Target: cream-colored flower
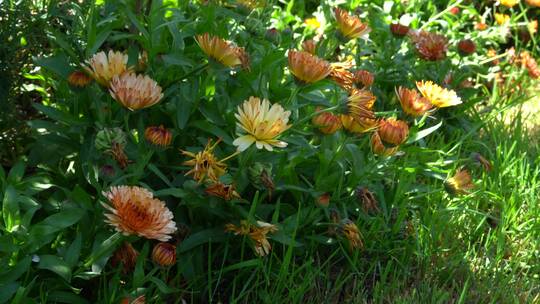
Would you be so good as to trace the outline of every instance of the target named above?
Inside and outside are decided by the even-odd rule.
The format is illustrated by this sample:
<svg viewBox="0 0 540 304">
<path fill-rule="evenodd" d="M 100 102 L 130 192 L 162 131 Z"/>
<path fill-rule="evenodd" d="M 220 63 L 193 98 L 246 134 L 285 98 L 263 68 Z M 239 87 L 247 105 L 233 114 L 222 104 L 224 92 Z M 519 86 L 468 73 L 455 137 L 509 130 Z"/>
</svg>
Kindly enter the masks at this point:
<svg viewBox="0 0 540 304">
<path fill-rule="evenodd" d="M 81 66 L 99 83 L 104 86 L 108 87 L 113 77 L 120 75 L 129 70 L 127 64 L 128 60 L 128 56 L 120 52 L 115 52 L 110 49 L 107 55 L 104 51 L 97 53 L 91 58 L 86 61 L 86 65 Z"/>
<path fill-rule="evenodd" d="M 233 145 L 237 146 L 239 151 L 244 151 L 255 142 L 258 149 L 264 148 L 269 151 L 273 151 L 273 146 L 282 148 L 287 146 L 287 143 L 276 138 L 291 126 L 286 124 L 289 122 L 290 111 L 285 111 L 281 105 L 277 104 L 271 105 L 267 99 L 260 100 L 258 97 L 251 97 L 243 103 L 243 105 L 238 107 L 238 112 L 235 116 L 238 120 L 237 125 L 248 134 L 241 136 L 234 140 Z"/>
<path fill-rule="evenodd" d="M 149 107 L 159 102 L 163 96 L 162 89 L 154 80 L 147 76 L 137 75 L 134 73 L 129 72 L 118 76 L 114 76 L 111 81 L 110 90 L 111 96 L 125 107 L 131 110 L 136 110 Z"/>
<path fill-rule="evenodd" d="M 299 80 L 305 83 L 314 83 L 325 78 L 330 74 L 332 70 L 331 66 L 328 62 L 313 55 L 307 52 L 299 51 L 289 50 L 288 54 L 288 58 L 289 68 L 292 74 Z"/>
<path fill-rule="evenodd" d="M 435 84 L 431 81 L 420 81 L 416 83 L 417 87 L 420 92 L 430 103 L 436 107 L 440 108 L 445 107 L 454 106 L 462 103 L 461 99 L 457 95 L 455 91 L 447 89 Z"/>
<path fill-rule="evenodd" d="M 334 13 L 339 31 L 345 38 L 350 39 L 358 38 L 370 32 L 371 30 L 367 24 L 361 22 L 361 21 L 358 17 L 349 15 L 348 12 L 339 8 L 335 8 Z"/>
<path fill-rule="evenodd" d="M 111 205 L 102 203 L 105 208 L 111 213 L 105 213 L 106 222 L 115 227 L 116 230 L 126 235 L 136 235 L 151 239 L 155 239 L 164 242 L 168 241 L 176 230 L 176 224 L 173 219 L 173 213 L 166 207 L 165 203 L 153 197 L 152 193 L 146 189 L 134 186 L 115 186 L 103 194 L 108 200 Z"/>
</svg>

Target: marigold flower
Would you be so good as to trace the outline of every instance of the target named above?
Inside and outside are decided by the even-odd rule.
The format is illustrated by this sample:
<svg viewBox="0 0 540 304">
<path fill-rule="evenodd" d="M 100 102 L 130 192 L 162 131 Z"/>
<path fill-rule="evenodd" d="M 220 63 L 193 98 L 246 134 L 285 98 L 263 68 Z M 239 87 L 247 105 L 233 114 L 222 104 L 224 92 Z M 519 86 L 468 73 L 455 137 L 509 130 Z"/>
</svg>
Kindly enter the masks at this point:
<svg viewBox="0 0 540 304">
<path fill-rule="evenodd" d="M 176 262 L 176 246 L 172 244 L 162 242 L 155 245 L 152 252 L 152 258 L 155 263 L 161 266 L 165 267 L 174 265 Z"/>
<path fill-rule="evenodd" d="M 251 97 L 242 104 L 244 105 L 238 107 L 238 112 L 235 116 L 237 120 L 237 126 L 248 134 L 241 136 L 234 140 L 233 145 L 237 146 L 239 151 L 244 151 L 255 142 L 257 149 L 264 148 L 269 151 L 273 151 L 273 146 L 282 148 L 287 146 L 287 143 L 276 138 L 291 126 L 287 124 L 289 120 L 290 111 L 285 111 L 281 105 L 277 104 L 271 105 L 267 99 L 260 100 L 258 97 Z"/>
<path fill-rule="evenodd" d="M 420 31 L 416 32 L 411 32 L 410 36 L 419 55 L 422 59 L 432 61 L 437 61 L 446 58 L 446 54 L 448 46 L 448 42 L 447 38 L 441 35 L 424 31 Z"/>
<path fill-rule="evenodd" d="M 152 193 L 146 189 L 134 186 L 114 186 L 107 192 L 102 193 L 112 205 L 101 203 L 110 213 L 105 214 L 106 222 L 115 227 L 116 230 L 126 235 L 136 235 L 151 239 L 159 240 L 164 242 L 169 240 L 171 236 L 176 230 L 176 225 L 174 221 L 172 212 L 166 207 L 165 203 L 153 197 Z"/>
<path fill-rule="evenodd" d="M 120 52 L 114 52 L 110 49 L 107 55 L 104 51 L 97 53 L 91 58 L 86 61 L 86 65 L 81 66 L 86 70 L 86 72 L 90 75 L 100 84 L 106 87 L 108 87 L 113 77 L 120 75 L 130 70 L 127 66 L 128 56 Z"/>
<path fill-rule="evenodd" d="M 358 122 L 352 115 L 342 114 L 340 116 L 341 122 L 344 128 L 348 131 L 352 133 L 364 133 L 375 129 L 377 125 L 377 121 L 374 119 L 369 119 L 361 118 Z M 361 123 L 359 123 L 360 120 Z"/>
<path fill-rule="evenodd" d="M 380 121 L 378 131 L 379 135 L 383 142 L 389 143 L 397 146 L 403 143 L 407 138 L 409 130 L 407 123 L 403 121 L 394 119 L 393 117 L 388 119 L 384 119 Z"/>
<path fill-rule="evenodd" d="M 127 108 L 131 110 L 137 110 L 149 107 L 159 102 L 163 98 L 162 88 L 154 80 L 147 76 L 139 75 L 129 72 L 121 75 L 113 77 L 110 84 L 110 93 L 113 98 Z"/>
<path fill-rule="evenodd" d="M 510 19 L 510 16 L 506 14 L 495 13 L 495 20 L 498 25 L 502 25 L 508 23 Z"/>
<path fill-rule="evenodd" d="M 170 144 L 172 140 L 172 132 L 166 128 L 162 125 L 158 126 L 151 126 L 146 128 L 145 133 L 145 138 L 151 143 L 157 146 L 165 147 L 170 145 Z"/>
<path fill-rule="evenodd" d="M 468 192 L 468 190 L 472 189 L 474 186 L 472 179 L 469 173 L 466 169 L 459 169 L 453 177 L 450 178 L 445 181 L 445 186 L 448 192 L 452 194 L 464 194 Z"/>
<path fill-rule="evenodd" d="M 488 27 L 488 25 L 486 23 L 482 22 L 476 22 L 475 25 L 475 29 L 479 31 L 483 31 L 487 29 Z"/>
<path fill-rule="evenodd" d="M 348 99 L 348 103 L 349 115 L 353 117 L 356 121 L 356 122 L 365 127 L 369 125 L 376 125 L 375 116 L 372 110 L 376 98 L 370 91 L 366 90 L 353 90 L 351 95 Z"/>
<path fill-rule="evenodd" d="M 393 23 L 391 24 L 390 25 L 390 30 L 393 35 L 400 38 L 405 36 L 409 33 L 410 27 L 397 23 Z"/>
<path fill-rule="evenodd" d="M 531 6 L 536 7 L 540 7 L 540 0 L 525 0 L 526 3 Z"/>
<path fill-rule="evenodd" d="M 379 211 L 378 202 L 374 195 L 368 188 L 364 187 L 358 187 L 355 192 L 357 198 L 359 202 L 361 202 L 362 209 L 367 213 L 372 212 Z"/>
<path fill-rule="evenodd" d="M 446 89 L 439 86 L 431 81 L 420 81 L 416 83 L 417 87 L 421 94 L 433 105 L 439 108 L 453 106 L 463 103 L 457 95 L 455 91 Z"/>
<path fill-rule="evenodd" d="M 314 83 L 327 77 L 331 73 L 332 69 L 329 63 L 324 60 L 317 57 L 307 52 L 299 51 L 289 50 L 288 54 L 288 58 L 289 68 L 292 74 L 300 81 L 306 83 Z"/>
<path fill-rule="evenodd" d="M 386 147 L 383 143 L 378 132 L 377 131 L 372 133 L 371 140 L 371 146 L 373 153 L 383 156 L 389 156 L 393 155 L 398 151 L 399 147 L 396 146 L 392 147 Z"/>
<path fill-rule="evenodd" d="M 322 133 L 327 134 L 332 134 L 338 131 L 342 126 L 340 117 L 329 112 L 323 112 L 316 115 L 312 118 L 312 124 L 319 129 Z M 319 112 L 323 108 L 317 107 L 316 111 Z"/>
<path fill-rule="evenodd" d="M 238 47 L 227 41 L 221 38 L 215 36 L 211 36 L 207 33 L 196 36 L 196 40 L 201 49 L 210 57 L 214 59 L 225 66 L 230 67 L 235 67 L 240 65 L 247 70 L 249 67 L 249 58 L 244 48 Z"/>
<path fill-rule="evenodd" d="M 309 40 L 305 40 L 302 44 L 302 50 L 313 55 L 316 55 L 316 50 L 317 44 L 314 40 L 310 39 Z"/>
<path fill-rule="evenodd" d="M 184 175 L 193 175 L 193 178 L 199 183 L 208 180 L 213 182 L 217 182 L 221 176 L 225 174 L 227 166 L 223 161 L 217 159 L 213 152 L 220 140 L 216 141 L 216 143 L 212 145 L 212 140 L 209 139 L 208 142 L 203 151 L 197 153 L 181 150 L 181 153 L 192 158 L 182 164 L 193 168 Z"/>
<path fill-rule="evenodd" d="M 340 226 L 340 230 L 343 236 L 348 240 L 349 244 L 350 250 L 359 249 L 363 247 L 362 237 L 360 232 L 356 224 L 350 220 L 349 219 L 345 219 L 341 222 Z"/>
<path fill-rule="evenodd" d="M 235 190 L 235 189 L 234 185 L 230 184 L 231 185 L 224 184 L 220 182 L 216 182 L 218 183 L 214 183 L 206 188 L 205 192 L 209 195 L 219 197 L 227 201 L 228 201 L 234 198 L 240 198 L 240 196 Z"/>
<path fill-rule="evenodd" d="M 412 116 L 421 116 L 425 114 L 429 110 L 432 108 L 432 104 L 425 98 L 419 95 L 418 91 L 402 87 L 396 88 L 396 94 L 400 102 L 402 108 L 404 112 Z"/>
<path fill-rule="evenodd" d="M 317 198 L 317 204 L 320 206 L 324 207 L 328 207 L 328 206 L 330 202 L 330 194 L 326 193 L 325 193 L 321 195 Z"/>
<path fill-rule="evenodd" d="M 514 6 L 519 3 L 519 0 L 500 0 L 500 4 L 509 8 L 513 7 Z"/>
<path fill-rule="evenodd" d="M 354 76 L 347 68 L 349 65 L 349 63 L 342 63 L 338 62 L 331 64 L 331 69 L 330 78 L 334 81 L 340 86 L 347 91 L 352 90 L 353 86 Z"/>
<path fill-rule="evenodd" d="M 459 41 L 458 45 L 458 49 L 462 55 L 469 55 L 473 54 L 476 50 L 476 45 L 472 40 L 468 39 L 464 39 L 464 40 Z"/>
<path fill-rule="evenodd" d="M 113 267 L 116 267 L 121 264 L 123 273 L 127 274 L 133 270 L 136 264 L 139 253 L 135 250 L 131 244 L 125 241 L 113 254 L 110 260 Z"/>
<path fill-rule="evenodd" d="M 366 70 L 358 70 L 352 75 L 354 75 L 353 82 L 358 85 L 361 85 L 361 88 L 370 88 L 374 81 L 374 75 L 370 72 Z"/>
<path fill-rule="evenodd" d="M 349 15 L 348 12 L 339 8 L 335 8 L 334 11 L 335 19 L 336 17 L 337 26 L 342 36 L 348 39 L 358 38 L 370 32 L 371 30 L 368 25 L 363 23 L 358 17 Z"/>
<path fill-rule="evenodd" d="M 268 254 L 271 249 L 271 245 L 267 238 L 267 234 L 271 233 L 275 233 L 278 229 L 275 225 L 260 221 L 256 221 L 256 225 L 248 223 L 248 222 L 244 220 L 240 222 L 240 227 L 233 224 L 227 224 L 225 227 L 225 231 L 232 232 L 236 235 L 245 235 L 249 236 L 254 243 L 254 249 L 256 254 L 260 256 L 264 256 Z"/>
<path fill-rule="evenodd" d="M 69 74 L 67 81 L 71 85 L 77 87 L 84 87 L 88 85 L 92 80 L 92 79 L 87 73 L 77 70 Z"/>
</svg>

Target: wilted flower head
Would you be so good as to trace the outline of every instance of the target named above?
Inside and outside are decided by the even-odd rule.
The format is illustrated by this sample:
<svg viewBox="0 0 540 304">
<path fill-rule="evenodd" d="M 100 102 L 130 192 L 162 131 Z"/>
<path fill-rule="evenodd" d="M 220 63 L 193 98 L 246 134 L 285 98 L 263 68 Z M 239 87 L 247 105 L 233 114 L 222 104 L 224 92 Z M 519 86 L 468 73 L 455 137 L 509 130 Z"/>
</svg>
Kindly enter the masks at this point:
<svg viewBox="0 0 540 304">
<path fill-rule="evenodd" d="M 378 202 L 373 193 L 366 187 L 358 187 L 355 193 L 358 200 L 361 204 L 362 208 L 366 213 L 374 211 L 379 211 Z"/>
<path fill-rule="evenodd" d="M 519 0 L 500 0 L 500 4 L 509 8 L 513 7 L 514 6 L 519 3 Z"/>
<path fill-rule="evenodd" d="M 354 76 L 353 80 L 355 84 L 359 85 L 362 88 L 370 88 L 374 81 L 374 75 L 370 72 L 366 70 L 358 70 L 354 72 Z"/>
<path fill-rule="evenodd" d="M 245 235 L 249 236 L 254 243 L 254 249 L 257 255 L 261 256 L 265 256 L 269 253 L 271 249 L 271 245 L 268 240 L 266 236 L 270 233 L 275 233 L 278 229 L 275 225 L 260 221 L 257 221 L 256 224 L 251 224 L 244 220 L 240 222 L 240 227 L 233 224 L 227 224 L 224 229 L 229 232 L 232 232 L 236 235 Z"/>
<path fill-rule="evenodd" d="M 210 195 L 214 196 L 219 197 L 227 201 L 228 201 L 234 198 L 240 198 L 240 196 L 235 190 L 235 188 L 233 184 L 226 184 L 219 182 L 212 184 L 205 189 L 205 192 Z"/>
<path fill-rule="evenodd" d="M 172 140 L 172 132 L 166 128 L 162 125 L 158 126 L 151 126 L 146 128 L 145 133 L 145 138 L 151 143 L 157 146 L 165 147 L 170 145 L 170 144 Z"/>
<path fill-rule="evenodd" d="M 410 28 L 407 26 L 397 23 L 394 23 L 390 24 L 390 30 L 395 37 L 402 37 L 406 36 L 409 32 Z"/>
<path fill-rule="evenodd" d="M 338 62 L 331 64 L 331 73 L 329 74 L 330 78 L 334 81 L 345 90 L 348 91 L 352 90 L 353 86 L 354 76 L 348 69 L 350 63 L 344 63 Z"/>
<path fill-rule="evenodd" d="M 436 107 L 440 108 L 445 107 L 454 106 L 462 103 L 461 99 L 457 95 L 455 91 L 440 87 L 439 85 L 435 84 L 431 81 L 420 81 L 416 83 L 417 87 L 420 92 L 430 103 Z"/>
<path fill-rule="evenodd" d="M 424 31 L 410 32 L 409 34 L 420 57 L 425 60 L 433 61 L 437 61 L 446 58 L 446 54 L 448 46 L 448 39 L 441 35 Z"/>
<path fill-rule="evenodd" d="M 167 267 L 176 264 L 176 246 L 172 244 L 162 242 L 155 245 L 152 252 L 152 258 L 155 263 L 161 266 Z"/>
<path fill-rule="evenodd" d="M 506 14 L 495 13 L 495 17 L 496 23 L 499 25 L 503 25 L 510 21 L 510 16 Z"/>
<path fill-rule="evenodd" d="M 458 45 L 458 49 L 462 55 L 468 55 L 473 54 L 476 50 L 476 45 L 472 40 L 468 39 L 464 39 L 464 40 L 459 41 Z"/>
<path fill-rule="evenodd" d="M 230 42 L 226 41 L 223 39 L 215 36 L 211 36 L 206 32 L 205 34 L 196 36 L 196 40 L 202 50 L 210 57 L 214 59 L 219 62 L 225 66 L 230 67 L 235 67 L 241 65 L 245 69 L 249 68 L 249 58 L 244 48 L 235 46 Z"/>
<path fill-rule="evenodd" d="M 429 110 L 432 108 L 432 104 L 425 98 L 421 96 L 416 90 L 402 87 L 396 88 L 396 94 L 399 100 L 401 105 L 404 112 L 412 116 L 421 116 L 425 114 Z"/>
<path fill-rule="evenodd" d="M 302 50 L 313 55 L 316 55 L 316 50 L 317 44 L 314 40 L 310 39 L 309 40 L 305 40 L 302 44 Z"/>
<path fill-rule="evenodd" d="M 339 31 L 342 36 L 347 39 L 351 39 L 358 38 L 370 32 L 371 30 L 366 23 L 362 23 L 359 17 L 349 15 L 348 12 L 339 8 L 335 8 L 334 13 Z"/>
<path fill-rule="evenodd" d="M 475 152 L 473 153 L 471 153 L 471 159 L 478 164 L 486 171 L 488 171 L 488 172 L 492 170 L 492 166 L 489 160 L 487 159 L 479 153 Z"/>
<path fill-rule="evenodd" d="M 348 99 L 348 103 L 349 115 L 353 117 L 356 121 L 358 123 L 364 127 L 376 126 L 376 122 L 374 113 L 372 110 L 376 98 L 370 91 L 366 90 L 353 90 L 351 94 Z"/>
<path fill-rule="evenodd" d="M 92 78 L 86 73 L 78 70 L 73 72 L 68 76 L 68 81 L 70 85 L 77 87 L 84 87 L 88 85 L 92 80 Z"/>
<path fill-rule="evenodd" d="M 176 225 L 174 221 L 172 212 L 166 207 L 165 203 L 153 197 L 152 193 L 144 188 L 133 186 L 112 186 L 109 191 L 103 193 L 111 205 L 103 203 L 103 206 L 112 213 L 105 214 L 106 222 L 115 227 L 116 230 L 126 235 L 138 235 L 150 239 L 154 239 L 162 241 L 168 241 L 176 230 Z"/>
<path fill-rule="evenodd" d="M 398 146 L 386 147 L 384 143 L 383 143 L 379 134 L 378 131 L 372 133 L 371 140 L 371 146 L 373 153 L 383 156 L 389 156 L 393 155 L 397 152 L 399 148 Z"/>
<path fill-rule="evenodd" d="M 452 194 L 464 194 L 468 192 L 468 190 L 472 189 L 474 186 L 472 179 L 468 171 L 464 169 L 459 169 L 453 177 L 449 178 L 445 181 L 445 186 L 448 192 Z"/>
<path fill-rule="evenodd" d="M 289 50 L 288 55 L 288 60 L 289 68 L 292 74 L 300 81 L 306 83 L 314 83 L 325 78 L 330 74 L 332 70 L 330 64 L 324 60 L 317 57 L 307 52 L 299 51 Z"/>
<path fill-rule="evenodd" d="M 127 68 L 128 56 L 120 52 L 113 52 L 111 49 L 107 54 L 103 51 L 96 54 L 91 58 L 86 61 L 86 65 L 83 65 L 83 68 L 100 84 L 104 86 L 108 87 L 112 78 L 116 76 L 120 75 L 130 70 Z"/>
<path fill-rule="evenodd" d="M 213 140 L 209 139 L 207 144 L 204 149 L 204 150 L 197 153 L 193 153 L 188 151 L 181 150 L 182 154 L 192 158 L 189 160 L 184 162 L 183 165 L 189 166 L 193 168 L 187 172 L 186 175 L 192 174 L 194 179 L 199 183 L 208 180 L 214 182 L 218 182 L 219 178 L 225 173 L 227 167 L 225 163 L 217 159 L 213 152 L 220 140 L 216 141 L 212 146 L 212 141 Z"/>
<path fill-rule="evenodd" d="M 343 236 L 348 240 L 349 244 L 350 250 L 359 249 L 363 247 L 362 237 L 360 232 L 356 224 L 350 220 L 348 219 L 344 219 L 340 224 L 340 231 Z"/>
<path fill-rule="evenodd" d="M 116 249 L 111 258 L 111 263 L 114 268 L 121 264 L 122 266 L 122 270 L 124 273 L 128 273 L 132 271 L 135 267 L 139 253 L 135 250 L 131 244 L 125 241 L 118 249 Z"/>
<path fill-rule="evenodd" d="M 272 177 L 272 164 L 265 164 L 257 162 L 250 166 L 248 170 L 251 182 L 256 188 L 261 189 L 268 190 L 270 194 L 275 190 L 275 186 Z"/>
<path fill-rule="evenodd" d="M 136 110 L 149 107 L 159 102 L 163 96 L 162 89 L 154 80 L 147 76 L 139 75 L 129 72 L 121 75 L 113 77 L 110 84 L 110 93 L 113 98 L 127 108 L 131 110 Z"/>
<path fill-rule="evenodd" d="M 238 112 L 235 116 L 237 120 L 237 126 L 248 134 L 241 136 L 234 140 L 233 145 L 237 146 L 239 151 L 244 151 L 254 143 L 258 149 L 264 148 L 269 151 L 273 151 L 273 146 L 282 148 L 287 146 L 287 143 L 276 138 L 291 126 L 287 124 L 289 120 L 290 111 L 285 111 L 281 105 L 277 104 L 270 105 L 270 102 L 266 99 L 261 100 L 256 97 L 251 97 L 243 103 L 243 105 L 238 107 Z"/>
<path fill-rule="evenodd" d="M 332 134 L 338 131 L 342 126 L 340 117 L 329 112 L 323 112 L 316 115 L 312 118 L 312 124 L 319 129 L 322 133 L 327 134 Z M 317 107 L 316 111 L 319 112 L 323 108 Z"/>
<path fill-rule="evenodd" d="M 394 119 L 393 117 L 388 119 L 384 119 L 380 121 L 379 126 L 378 132 L 380 137 L 382 141 L 397 146 L 403 143 L 407 138 L 409 130 L 407 123 L 403 121 Z"/>
</svg>

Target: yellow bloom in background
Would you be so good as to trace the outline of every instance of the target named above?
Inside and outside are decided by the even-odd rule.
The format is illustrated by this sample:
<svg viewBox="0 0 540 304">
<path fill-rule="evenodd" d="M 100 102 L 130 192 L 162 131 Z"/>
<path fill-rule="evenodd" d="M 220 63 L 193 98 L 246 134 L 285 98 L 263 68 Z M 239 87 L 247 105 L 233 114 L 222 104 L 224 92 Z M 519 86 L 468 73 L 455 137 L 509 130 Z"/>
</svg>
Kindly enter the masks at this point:
<svg viewBox="0 0 540 304">
<path fill-rule="evenodd" d="M 196 40 L 201 49 L 210 57 L 214 59 L 224 65 L 224 66 L 231 67 L 241 66 L 245 68 L 249 68 L 249 58 L 244 48 L 235 46 L 230 42 L 218 37 L 209 35 L 208 33 L 204 33 L 206 34 L 196 36 Z"/>
<path fill-rule="evenodd" d="M 402 87 L 396 88 L 396 94 L 399 100 L 401 105 L 404 112 L 412 116 L 423 116 L 426 112 L 432 108 L 432 104 L 425 98 L 421 96 L 416 90 Z"/>
<path fill-rule="evenodd" d="M 157 83 L 156 81 L 145 75 L 137 75 L 131 72 L 127 72 L 119 76 L 114 76 L 110 83 L 110 89 L 109 89 L 111 96 L 125 107 L 131 110 L 136 110 L 149 107 L 159 102 L 163 96 L 162 89 Z"/>
<path fill-rule="evenodd" d="M 531 34 L 536 34 L 538 29 L 538 20 L 533 20 L 527 24 L 527 28 Z"/>
<path fill-rule="evenodd" d="M 199 183 L 206 181 L 218 182 L 220 177 L 225 174 L 227 166 L 223 161 L 217 159 L 213 152 L 220 140 L 216 141 L 212 146 L 212 141 L 210 138 L 203 151 L 197 153 L 181 150 L 182 154 L 192 158 L 182 164 L 193 168 L 184 175 L 193 175 L 193 178 Z"/>
<path fill-rule="evenodd" d="M 513 7 L 514 6 L 520 2 L 519 0 L 500 0 L 501 5 L 505 6 L 509 8 Z"/>
<path fill-rule="evenodd" d="M 134 186 L 117 186 L 112 188 L 107 192 L 102 193 L 112 205 L 101 203 L 110 213 L 105 214 L 106 222 L 115 227 L 116 230 L 126 235 L 136 235 L 151 239 L 155 239 L 164 242 L 168 241 L 176 230 L 176 224 L 173 218 L 172 212 L 166 207 L 165 203 L 153 197 L 152 193 L 146 189 Z"/>
<path fill-rule="evenodd" d="M 237 146 L 239 151 L 244 151 L 255 142 L 257 149 L 264 148 L 269 151 L 273 151 L 273 146 L 282 148 L 287 146 L 287 143 L 277 139 L 277 137 L 291 126 L 286 124 L 289 122 L 290 111 L 285 111 L 281 105 L 277 104 L 271 105 L 267 99 L 260 100 L 258 97 L 251 97 L 238 107 L 238 113 L 234 115 L 237 119 L 237 126 L 247 133 L 234 140 L 233 145 Z"/>
<path fill-rule="evenodd" d="M 95 54 L 94 56 L 86 61 L 86 65 L 81 66 L 86 70 L 86 72 L 90 75 L 100 84 L 106 87 L 108 87 L 113 77 L 120 75 L 129 70 L 127 66 L 128 59 L 127 55 L 120 52 L 113 52 L 111 49 L 107 54 L 103 51 Z"/>
<path fill-rule="evenodd" d="M 313 55 L 307 52 L 299 51 L 289 50 L 288 54 L 288 58 L 289 68 L 292 74 L 299 80 L 306 83 L 314 83 L 321 80 L 325 78 L 330 74 L 332 70 L 331 66 L 328 62 Z"/>
<path fill-rule="evenodd" d="M 267 238 L 267 234 L 277 232 L 278 228 L 274 225 L 261 221 L 257 221 L 256 225 L 248 223 L 248 222 L 244 220 L 240 222 L 240 227 L 233 224 L 227 224 L 225 227 L 225 231 L 232 232 L 236 235 L 245 235 L 249 236 L 254 243 L 254 247 L 255 253 L 259 256 L 265 256 L 269 253 L 271 249 L 271 245 Z"/>
<path fill-rule="evenodd" d="M 321 25 L 321 23 L 316 19 L 318 18 L 313 17 L 312 18 L 308 18 L 304 20 L 304 24 L 308 27 L 310 27 L 314 29 L 318 29 Z"/>
<path fill-rule="evenodd" d="M 443 88 L 436 84 L 431 81 L 420 81 L 416 83 L 417 87 L 420 92 L 430 103 L 436 107 L 440 108 L 445 107 L 454 106 L 462 103 L 461 99 L 457 95 L 455 91 Z"/>
<path fill-rule="evenodd" d="M 368 25 L 363 23 L 358 17 L 349 15 L 348 12 L 339 8 L 335 8 L 334 13 L 339 31 L 345 38 L 351 39 L 358 38 L 370 32 L 371 30 Z"/>
<path fill-rule="evenodd" d="M 498 25 L 502 25 L 510 21 L 510 16 L 506 14 L 495 13 L 495 18 L 496 22 Z"/>
<path fill-rule="evenodd" d="M 445 186 L 446 190 L 452 194 L 464 194 L 474 187 L 470 173 L 465 169 L 459 169 L 453 177 L 449 178 L 445 181 Z"/>
</svg>

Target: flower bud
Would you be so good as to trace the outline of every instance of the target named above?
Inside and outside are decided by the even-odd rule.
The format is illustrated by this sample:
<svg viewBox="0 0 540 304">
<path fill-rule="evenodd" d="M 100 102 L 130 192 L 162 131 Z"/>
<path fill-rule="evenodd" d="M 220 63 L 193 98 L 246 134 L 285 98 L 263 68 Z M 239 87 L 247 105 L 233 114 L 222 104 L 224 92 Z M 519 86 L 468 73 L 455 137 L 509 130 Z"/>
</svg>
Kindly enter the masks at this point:
<svg viewBox="0 0 540 304">
<path fill-rule="evenodd" d="M 311 39 L 307 40 L 305 40 L 302 44 L 302 48 L 304 51 L 309 53 L 313 55 L 316 55 L 316 49 L 317 45 L 315 41 Z"/>
<path fill-rule="evenodd" d="M 135 250 L 131 244 L 125 241 L 122 246 L 117 249 L 113 254 L 110 261 L 112 266 L 116 267 L 121 264 L 123 273 L 126 274 L 132 271 L 135 267 L 139 253 Z"/>
<path fill-rule="evenodd" d="M 93 79 L 88 75 L 84 72 L 78 70 L 73 72 L 68 76 L 68 80 L 69 84 L 75 87 L 84 87 L 88 85 Z"/>
<path fill-rule="evenodd" d="M 366 70 L 359 70 L 354 73 L 354 77 L 353 80 L 355 84 L 359 85 L 363 88 L 370 88 L 374 81 L 374 75 L 370 72 Z"/>
<path fill-rule="evenodd" d="M 401 144 L 406 140 L 408 135 L 409 129 L 407 125 L 404 121 L 397 120 L 392 118 L 389 119 L 381 120 L 378 132 L 382 141 L 391 144 L 396 145 L 396 146 Z"/>
<path fill-rule="evenodd" d="M 472 40 L 468 39 L 463 39 L 465 40 L 461 40 L 458 44 L 458 49 L 460 53 L 464 56 L 470 55 L 474 53 L 476 50 L 476 46 L 474 42 Z"/>
<path fill-rule="evenodd" d="M 281 37 L 279 31 L 275 28 L 271 28 L 266 31 L 265 36 L 266 39 L 276 45 L 279 45 L 281 41 Z"/>
<path fill-rule="evenodd" d="M 155 263 L 161 266 L 165 266 L 165 267 L 174 265 L 176 262 L 176 246 L 172 244 L 168 243 L 158 243 L 154 248 L 152 252 L 152 258 Z"/>
<path fill-rule="evenodd" d="M 394 23 L 390 24 L 390 30 L 395 37 L 399 37 L 400 38 L 405 37 L 408 33 L 410 29 L 408 26 L 402 25 L 397 23 Z"/>
<path fill-rule="evenodd" d="M 317 200 L 317 204 L 322 207 L 328 207 L 328 206 L 330 202 L 330 194 L 326 193 L 320 195 Z"/>
<path fill-rule="evenodd" d="M 322 133 L 327 134 L 332 134 L 339 130 L 342 126 L 340 117 L 329 112 L 323 112 L 313 117 L 312 122 Z M 317 107 L 316 111 L 321 111 L 321 108 Z"/>
<path fill-rule="evenodd" d="M 172 132 L 166 128 L 161 125 L 159 126 L 151 126 L 146 128 L 145 133 L 145 137 L 147 141 L 157 146 L 164 147 L 166 147 L 170 145 L 172 140 Z"/>
<path fill-rule="evenodd" d="M 383 143 L 378 132 L 373 132 L 371 139 L 371 146 L 373 153 L 383 156 L 390 156 L 396 153 L 398 149 L 398 147 L 397 146 L 389 148 L 386 147 Z"/>
</svg>

